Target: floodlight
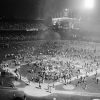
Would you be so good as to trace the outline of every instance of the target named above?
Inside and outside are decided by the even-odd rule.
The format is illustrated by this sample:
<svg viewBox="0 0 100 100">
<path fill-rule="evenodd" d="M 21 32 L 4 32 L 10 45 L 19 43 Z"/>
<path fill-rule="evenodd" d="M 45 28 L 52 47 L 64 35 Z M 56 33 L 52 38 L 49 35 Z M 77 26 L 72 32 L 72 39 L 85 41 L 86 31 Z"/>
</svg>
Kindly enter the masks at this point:
<svg viewBox="0 0 100 100">
<path fill-rule="evenodd" d="M 88 9 L 92 9 L 94 6 L 94 0 L 85 0 L 85 8 Z"/>
</svg>

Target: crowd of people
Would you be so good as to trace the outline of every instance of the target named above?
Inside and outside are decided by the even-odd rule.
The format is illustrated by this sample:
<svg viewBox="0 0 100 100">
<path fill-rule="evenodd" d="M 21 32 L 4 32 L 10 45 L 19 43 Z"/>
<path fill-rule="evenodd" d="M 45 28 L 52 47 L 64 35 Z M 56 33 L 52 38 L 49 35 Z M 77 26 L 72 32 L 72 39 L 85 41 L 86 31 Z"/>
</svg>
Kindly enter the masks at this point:
<svg viewBox="0 0 100 100">
<path fill-rule="evenodd" d="M 21 23 L 15 22 L 17 23 L 13 22 L 12 23 L 10 22 L 0 22 L 0 30 L 29 30 L 33 29 L 34 30 L 38 30 L 46 28 L 46 26 L 42 23 L 34 23 L 20 22 Z"/>
<path fill-rule="evenodd" d="M 45 24 L 40 22 L 36 23 L 28 22 L 30 23 L 24 22 L 2 22 L 1 20 L 0 25 L 0 32 L 1 30 L 0 36 L 0 40 L 3 41 L 23 41 L 28 40 L 39 39 L 37 37 L 39 36 L 36 36 L 42 32 L 40 31 L 44 31 L 48 29 L 48 28 Z"/>
<path fill-rule="evenodd" d="M 63 84 L 71 83 L 73 77 L 75 77 L 79 80 L 78 81 L 75 85 L 77 86 L 82 83 L 84 83 L 85 88 L 87 87 L 86 80 L 86 79 L 89 75 L 91 72 L 95 72 L 95 79 L 98 84 L 99 82 L 99 78 L 98 80 L 97 76 L 99 72 L 97 71 L 100 67 L 99 56 L 100 58 L 99 51 L 99 43 L 88 42 L 80 41 L 67 40 L 57 41 L 49 41 L 41 40 L 39 41 L 27 42 L 19 43 L 13 44 L 15 43 L 10 44 L 7 47 L 7 51 L 4 57 L 6 60 L 10 58 L 10 59 L 13 58 L 13 62 L 15 65 L 16 66 L 20 66 L 20 70 L 18 70 L 20 74 L 24 77 L 27 77 L 28 80 L 31 81 L 39 82 L 39 87 L 41 87 L 40 83 L 43 82 L 52 80 L 52 82 L 54 82 L 59 81 L 65 83 Z M 2 61 L 1 66 L 2 66 L 8 62 L 4 61 L 6 62 Z M 9 67 L 12 66 L 8 64 L 7 66 Z M 80 76 L 83 75 L 85 76 Z M 12 61 L 11 62 L 12 64 Z"/>
</svg>

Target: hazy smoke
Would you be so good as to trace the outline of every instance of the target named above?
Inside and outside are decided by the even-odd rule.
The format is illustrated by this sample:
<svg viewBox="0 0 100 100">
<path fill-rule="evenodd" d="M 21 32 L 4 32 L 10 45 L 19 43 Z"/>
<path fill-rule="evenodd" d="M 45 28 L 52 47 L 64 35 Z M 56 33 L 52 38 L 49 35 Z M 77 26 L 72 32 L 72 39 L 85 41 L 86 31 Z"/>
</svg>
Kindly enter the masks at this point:
<svg viewBox="0 0 100 100">
<path fill-rule="evenodd" d="M 47 30 L 41 33 L 40 34 L 39 39 L 46 40 L 57 40 L 61 39 L 61 35 L 60 37 L 59 33 L 55 32 L 52 30 Z"/>
</svg>

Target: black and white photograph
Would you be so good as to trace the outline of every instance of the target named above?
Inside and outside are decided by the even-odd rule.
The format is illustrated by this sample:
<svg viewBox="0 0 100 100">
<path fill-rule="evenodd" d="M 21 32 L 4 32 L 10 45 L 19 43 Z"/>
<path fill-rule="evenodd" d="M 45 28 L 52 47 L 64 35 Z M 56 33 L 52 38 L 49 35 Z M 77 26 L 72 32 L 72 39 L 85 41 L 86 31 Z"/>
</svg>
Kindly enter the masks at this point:
<svg viewBox="0 0 100 100">
<path fill-rule="evenodd" d="M 100 100 L 100 41 L 100 0 L 0 0 L 0 100 Z"/>
</svg>

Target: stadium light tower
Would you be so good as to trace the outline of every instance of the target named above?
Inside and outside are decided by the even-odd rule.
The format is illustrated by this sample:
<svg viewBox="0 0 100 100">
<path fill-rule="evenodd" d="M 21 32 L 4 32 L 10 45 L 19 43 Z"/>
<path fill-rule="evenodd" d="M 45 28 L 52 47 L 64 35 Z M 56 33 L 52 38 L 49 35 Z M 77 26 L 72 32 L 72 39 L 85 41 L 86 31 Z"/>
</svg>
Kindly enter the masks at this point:
<svg viewBox="0 0 100 100">
<path fill-rule="evenodd" d="M 94 0 L 85 0 L 84 5 L 86 9 L 93 9 L 94 7 Z"/>
</svg>

